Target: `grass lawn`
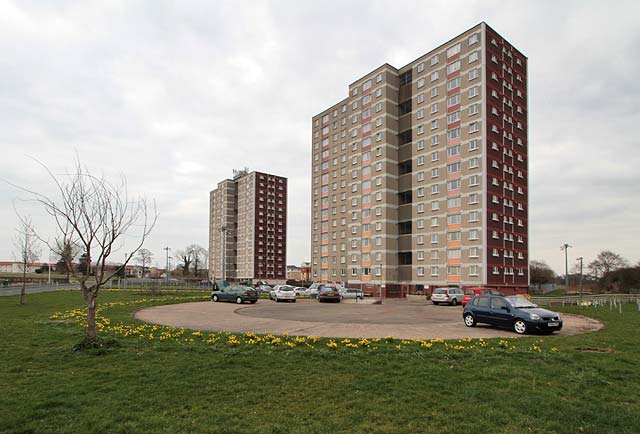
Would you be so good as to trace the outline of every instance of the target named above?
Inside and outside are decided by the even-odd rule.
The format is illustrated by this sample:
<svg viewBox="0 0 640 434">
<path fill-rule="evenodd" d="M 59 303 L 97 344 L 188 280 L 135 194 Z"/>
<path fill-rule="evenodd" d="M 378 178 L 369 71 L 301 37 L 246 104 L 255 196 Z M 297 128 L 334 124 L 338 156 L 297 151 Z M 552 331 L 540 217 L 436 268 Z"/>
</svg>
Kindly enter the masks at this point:
<svg viewBox="0 0 640 434">
<path fill-rule="evenodd" d="M 79 292 L 62 291 L 28 295 L 26 305 L 19 307 L 17 297 L 0 297 L 0 433 L 203 433 L 207 432 L 326 433 L 344 432 L 525 433 L 640 433 L 640 312 L 635 304 L 625 305 L 622 312 L 605 308 L 583 308 L 581 312 L 604 321 L 608 326 L 596 333 L 572 337 L 534 336 L 521 339 L 443 342 L 382 340 L 366 342 L 286 337 L 260 337 L 248 335 L 200 334 L 182 330 L 147 327 L 132 319 L 130 313 L 144 306 L 178 301 L 173 295 L 153 296 L 132 292 L 103 292 L 98 299 L 102 303 L 120 302 L 103 311 L 104 336 L 115 337 L 120 345 L 103 355 L 71 350 L 83 334 L 78 322 L 50 318 L 56 311 L 71 319 L 82 305 Z M 576 307 L 565 311 L 580 312 Z"/>
</svg>

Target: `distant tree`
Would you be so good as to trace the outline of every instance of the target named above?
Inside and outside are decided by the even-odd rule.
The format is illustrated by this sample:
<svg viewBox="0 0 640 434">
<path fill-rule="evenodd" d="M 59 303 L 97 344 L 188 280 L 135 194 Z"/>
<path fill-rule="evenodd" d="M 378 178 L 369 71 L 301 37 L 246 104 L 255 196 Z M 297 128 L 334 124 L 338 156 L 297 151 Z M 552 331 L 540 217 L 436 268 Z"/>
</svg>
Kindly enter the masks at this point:
<svg viewBox="0 0 640 434">
<path fill-rule="evenodd" d="M 201 246 L 196 244 L 193 244 L 189 246 L 188 245 L 187 250 L 190 250 L 193 262 L 194 275 L 197 277 L 199 273 L 200 268 L 200 264 L 207 262 L 208 251 Z"/>
<path fill-rule="evenodd" d="M 76 268 L 79 273 L 89 275 L 91 274 L 90 264 L 88 262 L 88 256 L 85 252 L 79 256 L 78 264 Z"/>
<path fill-rule="evenodd" d="M 530 280 L 531 284 L 538 286 L 544 284 L 553 283 L 555 278 L 555 274 L 551 268 L 542 260 L 531 260 L 529 266 Z"/>
<path fill-rule="evenodd" d="M 618 254 L 611 251 L 603 251 L 598 254 L 595 260 L 589 263 L 587 267 L 596 278 L 600 277 L 601 278 L 610 272 L 628 266 L 628 261 Z"/>
<path fill-rule="evenodd" d="M 145 248 L 141 248 L 138 252 L 136 257 L 137 263 L 141 264 L 142 270 L 142 276 L 144 279 L 145 275 L 145 269 L 147 265 L 151 263 L 153 257 L 153 253 L 149 250 Z"/>
<path fill-rule="evenodd" d="M 189 270 L 193 261 L 191 254 L 191 252 L 185 249 L 186 250 L 178 250 L 176 253 L 178 260 L 178 264 L 176 268 L 180 270 L 183 276 L 189 275 Z"/>
<path fill-rule="evenodd" d="M 56 265 L 56 271 L 59 273 L 66 273 L 67 277 L 67 281 L 69 281 L 70 274 L 72 270 L 66 264 L 72 264 L 75 259 L 76 254 L 72 245 L 68 243 L 57 243 L 56 246 L 55 251 L 59 252 L 60 257 Z"/>
<path fill-rule="evenodd" d="M 603 277 L 602 287 L 603 286 L 610 290 L 619 291 L 623 292 L 638 291 L 640 290 L 640 267 L 625 267 L 606 273 Z"/>
<path fill-rule="evenodd" d="M 128 196 L 126 180 L 123 176 L 120 183 L 113 184 L 103 177 L 94 176 L 77 159 L 74 170 L 61 175 L 54 174 L 49 168 L 41 164 L 49 176 L 57 192 L 57 196 L 46 196 L 34 190 L 12 184 L 31 195 L 34 201 L 43 207 L 47 214 L 51 216 L 57 230 L 57 237 L 54 245 L 47 244 L 53 250 L 57 247 L 69 245 L 84 257 L 82 261 L 87 265 L 82 272 L 72 267 L 70 255 L 66 255 L 65 261 L 67 268 L 79 282 L 81 294 L 86 305 L 87 313 L 87 326 L 85 332 L 85 340 L 89 345 L 97 339 L 96 309 L 99 291 L 115 274 L 120 268 L 124 269 L 126 265 L 142 246 L 155 224 L 157 217 L 155 206 L 150 210 L 145 199 L 134 199 Z M 132 243 L 124 262 L 117 270 L 111 270 L 107 264 L 110 256 L 122 246 L 126 235 L 128 243 Z M 92 277 L 90 264 L 95 264 L 95 271 Z M 59 250 L 56 253 L 62 256 L 63 251 Z"/>
<path fill-rule="evenodd" d="M 16 260 L 20 262 L 22 270 L 23 276 L 19 302 L 21 305 L 25 304 L 26 288 L 26 275 L 29 264 L 37 261 L 41 252 L 39 247 L 37 244 L 37 236 L 35 232 L 30 217 L 22 217 L 18 226 L 14 240 L 14 255 Z"/>
</svg>

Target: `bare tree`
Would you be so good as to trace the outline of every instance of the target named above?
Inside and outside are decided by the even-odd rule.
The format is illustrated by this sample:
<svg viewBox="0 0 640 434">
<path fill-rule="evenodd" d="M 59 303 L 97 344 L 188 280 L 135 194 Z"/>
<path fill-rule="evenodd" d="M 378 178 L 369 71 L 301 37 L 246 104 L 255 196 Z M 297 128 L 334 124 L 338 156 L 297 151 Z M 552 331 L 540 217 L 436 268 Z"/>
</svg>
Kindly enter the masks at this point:
<svg viewBox="0 0 640 434">
<path fill-rule="evenodd" d="M 197 278 L 200 268 L 200 264 L 207 261 L 208 251 L 201 246 L 196 244 L 193 244 L 189 246 L 188 245 L 187 250 L 191 252 L 192 261 L 193 263 L 194 274 Z"/>
<path fill-rule="evenodd" d="M 28 266 L 38 260 L 41 252 L 40 247 L 36 244 L 37 236 L 35 232 L 30 217 L 20 217 L 20 222 L 19 226 L 16 230 L 16 235 L 14 239 L 15 257 L 21 264 L 23 276 L 19 302 L 21 305 L 25 304 L 26 288 L 26 277 Z"/>
<path fill-rule="evenodd" d="M 144 279 L 145 275 L 145 269 L 146 265 L 150 264 L 153 257 L 153 253 L 149 250 L 145 248 L 141 248 L 137 253 L 136 259 L 141 266 L 142 268 L 142 276 Z"/>
<path fill-rule="evenodd" d="M 84 339 L 93 340 L 97 339 L 96 314 L 98 293 L 102 286 L 126 266 L 133 256 L 140 250 L 158 219 L 154 203 L 150 210 L 145 199 L 141 198 L 132 199 L 128 196 L 126 180 L 123 175 L 117 185 L 112 184 L 103 177 L 94 176 L 77 158 L 74 171 L 61 175 L 55 175 L 45 164 L 40 163 L 47 172 L 57 189 L 57 197 L 48 197 L 33 190 L 17 186 L 30 194 L 33 200 L 44 208 L 56 224 L 57 234 L 56 243 L 46 243 L 54 252 L 57 247 L 69 245 L 79 254 L 85 255 L 87 265 L 82 272 L 73 267 L 71 255 L 63 255 L 67 268 L 78 281 L 87 310 L 87 326 Z M 135 240 L 134 246 L 127 248 L 128 253 L 123 264 L 117 270 L 110 270 L 106 267 L 108 258 L 123 246 L 125 234 L 128 241 Z M 56 253 L 62 255 L 62 251 L 58 249 Z M 92 276 L 92 263 L 95 271 Z"/>
<path fill-rule="evenodd" d="M 184 276 L 188 276 L 190 268 L 193 261 L 192 251 L 188 247 L 184 250 L 175 251 L 179 261 L 180 267 Z"/>
<path fill-rule="evenodd" d="M 587 267 L 596 278 L 603 277 L 610 272 L 628 266 L 628 261 L 618 254 L 611 251 L 602 251 L 597 255 L 596 259 L 590 262 Z"/>
</svg>

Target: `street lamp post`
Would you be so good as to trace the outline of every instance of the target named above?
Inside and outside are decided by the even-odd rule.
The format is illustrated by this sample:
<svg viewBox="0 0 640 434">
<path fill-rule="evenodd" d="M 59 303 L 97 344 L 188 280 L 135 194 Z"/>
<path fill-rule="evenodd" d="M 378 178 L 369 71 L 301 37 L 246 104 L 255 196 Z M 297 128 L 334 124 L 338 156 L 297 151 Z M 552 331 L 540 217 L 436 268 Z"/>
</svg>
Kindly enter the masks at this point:
<svg viewBox="0 0 640 434">
<path fill-rule="evenodd" d="M 222 276 L 222 281 L 226 280 L 225 279 L 226 259 L 225 260 L 226 248 L 226 241 L 227 227 L 223 225 L 220 229 L 222 236 L 222 256 L 221 254 L 222 264 L 221 268 Z"/>
<path fill-rule="evenodd" d="M 582 287 L 583 275 L 583 257 L 578 257 L 577 259 L 580 263 L 580 272 L 579 285 L 580 305 L 582 305 L 583 293 Z"/>
<path fill-rule="evenodd" d="M 49 254 L 48 269 L 48 283 L 50 286 L 51 282 L 51 250 L 49 250 Z"/>
<path fill-rule="evenodd" d="M 123 270 L 124 282 L 124 288 L 126 291 L 127 287 L 127 277 L 126 272 L 127 258 L 127 254 L 125 251 L 124 256 Z"/>
<path fill-rule="evenodd" d="M 169 281 L 169 255 L 170 247 L 166 246 L 163 250 L 167 251 L 166 252 L 166 267 L 165 278 L 168 283 Z"/>
<path fill-rule="evenodd" d="M 568 290 L 569 286 L 568 263 L 568 248 L 569 248 L 573 247 L 566 243 L 560 247 L 565 253 L 565 291 Z"/>
</svg>

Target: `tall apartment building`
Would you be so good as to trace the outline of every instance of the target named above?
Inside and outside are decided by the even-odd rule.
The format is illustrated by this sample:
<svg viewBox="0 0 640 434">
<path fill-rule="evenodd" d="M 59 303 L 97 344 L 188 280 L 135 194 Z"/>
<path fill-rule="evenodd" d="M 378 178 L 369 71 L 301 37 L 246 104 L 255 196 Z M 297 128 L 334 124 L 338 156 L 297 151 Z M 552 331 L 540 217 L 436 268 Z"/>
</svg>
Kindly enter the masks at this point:
<svg viewBox="0 0 640 434">
<path fill-rule="evenodd" d="M 215 190 L 210 192 L 209 247 L 209 272 L 211 278 L 222 278 L 224 263 L 224 277 L 231 280 L 241 280 L 248 279 L 278 282 L 286 280 L 286 246 L 287 178 L 259 172 L 250 172 L 246 170 L 234 171 L 234 177 L 220 182 Z"/>
<path fill-rule="evenodd" d="M 441 286 L 492 286 L 506 293 L 526 292 L 528 285 L 528 171 L 527 58 L 485 23 L 481 23 L 399 69 L 385 63 L 350 85 L 348 97 L 312 118 L 312 279 L 318 281 L 341 282 L 377 293 L 381 287 L 390 297 Z"/>
</svg>

